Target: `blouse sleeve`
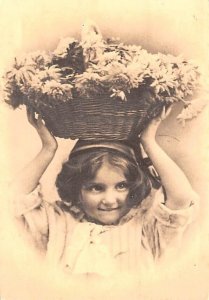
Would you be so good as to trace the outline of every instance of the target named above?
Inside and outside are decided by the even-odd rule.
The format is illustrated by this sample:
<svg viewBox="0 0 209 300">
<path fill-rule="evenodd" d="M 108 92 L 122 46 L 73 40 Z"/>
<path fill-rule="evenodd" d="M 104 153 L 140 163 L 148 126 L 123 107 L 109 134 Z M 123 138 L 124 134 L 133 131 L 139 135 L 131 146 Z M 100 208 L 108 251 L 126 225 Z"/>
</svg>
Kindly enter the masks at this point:
<svg viewBox="0 0 209 300">
<path fill-rule="evenodd" d="M 47 208 L 50 204 L 46 203 L 43 198 L 41 191 L 41 187 L 39 184 L 34 191 L 27 195 L 17 195 L 13 197 L 12 204 L 14 214 L 16 218 L 19 222 L 24 233 L 29 236 L 38 248 L 45 248 L 46 244 L 49 226 L 48 223 L 48 219 Z"/>
<path fill-rule="evenodd" d="M 16 217 L 19 217 L 24 215 L 31 211 L 40 207 L 42 203 L 43 199 L 41 191 L 41 187 L 40 184 L 39 184 L 34 191 L 26 195 L 21 195 L 23 194 L 17 195 L 13 195 L 12 203 L 13 209 L 13 211 Z"/>
<path fill-rule="evenodd" d="M 152 207 L 149 210 L 144 216 L 143 226 L 142 233 L 142 244 L 146 249 L 151 251 L 154 258 L 160 258 L 167 251 L 178 248 L 182 239 L 182 235 L 189 224 L 195 220 L 198 210 L 198 202 L 192 202 L 188 208 L 176 210 L 172 210 L 165 205 L 164 195 L 161 189 L 155 193 Z"/>
</svg>

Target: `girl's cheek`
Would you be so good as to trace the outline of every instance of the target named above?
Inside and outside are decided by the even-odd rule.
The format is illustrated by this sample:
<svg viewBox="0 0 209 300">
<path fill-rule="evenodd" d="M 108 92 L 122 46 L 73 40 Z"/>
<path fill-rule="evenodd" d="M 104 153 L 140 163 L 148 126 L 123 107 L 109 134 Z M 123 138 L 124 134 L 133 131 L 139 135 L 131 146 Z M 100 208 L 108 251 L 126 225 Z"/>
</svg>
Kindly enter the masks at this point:
<svg viewBox="0 0 209 300">
<path fill-rule="evenodd" d="M 130 195 L 129 191 L 125 191 L 122 195 L 125 200 L 126 198 L 126 201 L 129 197 L 129 193 Z"/>
<path fill-rule="evenodd" d="M 101 197 L 102 199 L 101 195 L 95 194 L 96 193 L 86 192 L 88 193 L 84 192 L 86 193 L 82 193 L 80 199 L 81 199 L 81 203 L 85 206 L 95 206 L 99 201 L 100 203 Z"/>
</svg>

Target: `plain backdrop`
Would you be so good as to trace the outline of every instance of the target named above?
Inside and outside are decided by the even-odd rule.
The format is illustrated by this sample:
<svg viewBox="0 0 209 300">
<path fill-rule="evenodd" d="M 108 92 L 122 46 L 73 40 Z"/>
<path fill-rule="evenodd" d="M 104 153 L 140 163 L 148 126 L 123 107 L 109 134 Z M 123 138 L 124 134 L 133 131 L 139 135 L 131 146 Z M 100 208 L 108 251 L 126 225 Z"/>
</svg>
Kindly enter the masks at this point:
<svg viewBox="0 0 209 300">
<path fill-rule="evenodd" d="M 54 48 L 61 37 L 72 36 L 79 38 L 82 24 L 86 19 L 92 19 L 99 26 L 104 37 L 110 36 L 119 37 L 126 43 L 140 44 L 148 50 L 154 53 L 160 52 L 181 55 L 197 61 L 205 71 L 209 66 L 208 52 L 209 48 L 209 6 L 208 1 L 200 0 L 178 0 L 174 1 L 168 0 L 117 0 L 113 1 L 107 0 L 61 0 L 57 1 L 53 0 L 0 0 L 0 70 L 2 74 L 15 55 L 24 52 L 41 49 L 46 51 Z M 200 226 L 199 239 L 193 241 L 192 247 L 198 251 L 198 260 L 203 277 L 208 276 L 208 232 L 208 203 L 209 189 L 208 185 L 209 169 L 208 151 L 209 147 L 209 112 L 208 107 L 195 119 L 186 123 L 185 128 L 177 122 L 176 117 L 182 106 L 176 105 L 168 118 L 161 126 L 157 137 L 160 144 L 182 168 L 201 197 L 200 213 L 196 223 L 189 231 L 188 236 L 191 236 Z M 1 169 L 0 178 L 2 197 L 6 192 L 5 183 L 18 175 L 19 170 L 36 155 L 40 148 L 40 142 L 34 130 L 27 122 L 24 108 L 14 111 L 1 102 L 0 107 L 0 157 Z M 54 199 L 56 192 L 54 188 L 54 181 L 62 163 L 66 158 L 75 141 L 58 139 L 59 148 L 55 158 L 43 178 L 45 193 L 48 198 Z M 199 290 L 205 291 L 198 272 Z M 200 293 L 201 298 L 189 298 L 192 299 L 207 299 Z M 170 295 L 169 300 L 178 298 Z M 184 276 L 188 271 L 184 269 Z"/>
</svg>

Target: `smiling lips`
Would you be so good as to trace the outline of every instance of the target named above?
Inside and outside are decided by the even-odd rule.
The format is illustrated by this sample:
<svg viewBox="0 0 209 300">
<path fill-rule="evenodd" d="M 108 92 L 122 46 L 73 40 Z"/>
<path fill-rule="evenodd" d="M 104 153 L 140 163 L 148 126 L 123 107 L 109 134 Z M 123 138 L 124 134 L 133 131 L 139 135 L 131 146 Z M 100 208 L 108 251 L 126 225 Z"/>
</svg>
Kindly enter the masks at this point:
<svg viewBox="0 0 209 300">
<path fill-rule="evenodd" d="M 117 208 L 108 208 L 102 209 L 104 208 L 98 208 L 98 210 L 110 212 L 108 211 L 114 211 L 120 209 L 120 207 L 115 207 Z"/>
</svg>

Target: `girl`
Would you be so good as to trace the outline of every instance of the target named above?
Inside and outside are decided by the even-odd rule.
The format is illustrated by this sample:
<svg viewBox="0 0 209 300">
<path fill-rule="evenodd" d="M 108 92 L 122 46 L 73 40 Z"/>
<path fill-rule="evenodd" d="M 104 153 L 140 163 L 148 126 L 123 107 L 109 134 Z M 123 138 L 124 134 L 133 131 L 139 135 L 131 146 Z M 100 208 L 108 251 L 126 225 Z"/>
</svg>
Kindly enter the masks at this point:
<svg viewBox="0 0 209 300">
<path fill-rule="evenodd" d="M 153 261 L 166 256 L 176 248 L 187 225 L 191 222 L 198 197 L 183 172 L 160 147 L 157 143 L 155 137 L 159 125 L 167 114 L 164 109 L 160 117 L 153 120 L 141 134 L 140 141 L 160 177 L 163 188 L 154 189 L 154 182 L 143 163 L 139 147 L 130 141 L 77 141 L 68 159 L 57 178 L 56 184 L 60 200 L 51 204 L 44 200 L 40 190 L 39 181 L 53 158 L 57 149 L 57 142 L 44 125 L 40 116 L 36 119 L 33 111 L 28 111 L 28 120 L 35 128 L 42 142 L 42 148 L 40 152 L 18 176 L 13 184 L 13 191 L 20 196 L 15 200 L 17 216 L 32 239 L 34 245 L 50 264 L 58 264 L 67 272 L 75 274 L 98 274 L 104 276 L 108 276 L 117 272 L 133 272 L 147 266 Z"/>
</svg>

